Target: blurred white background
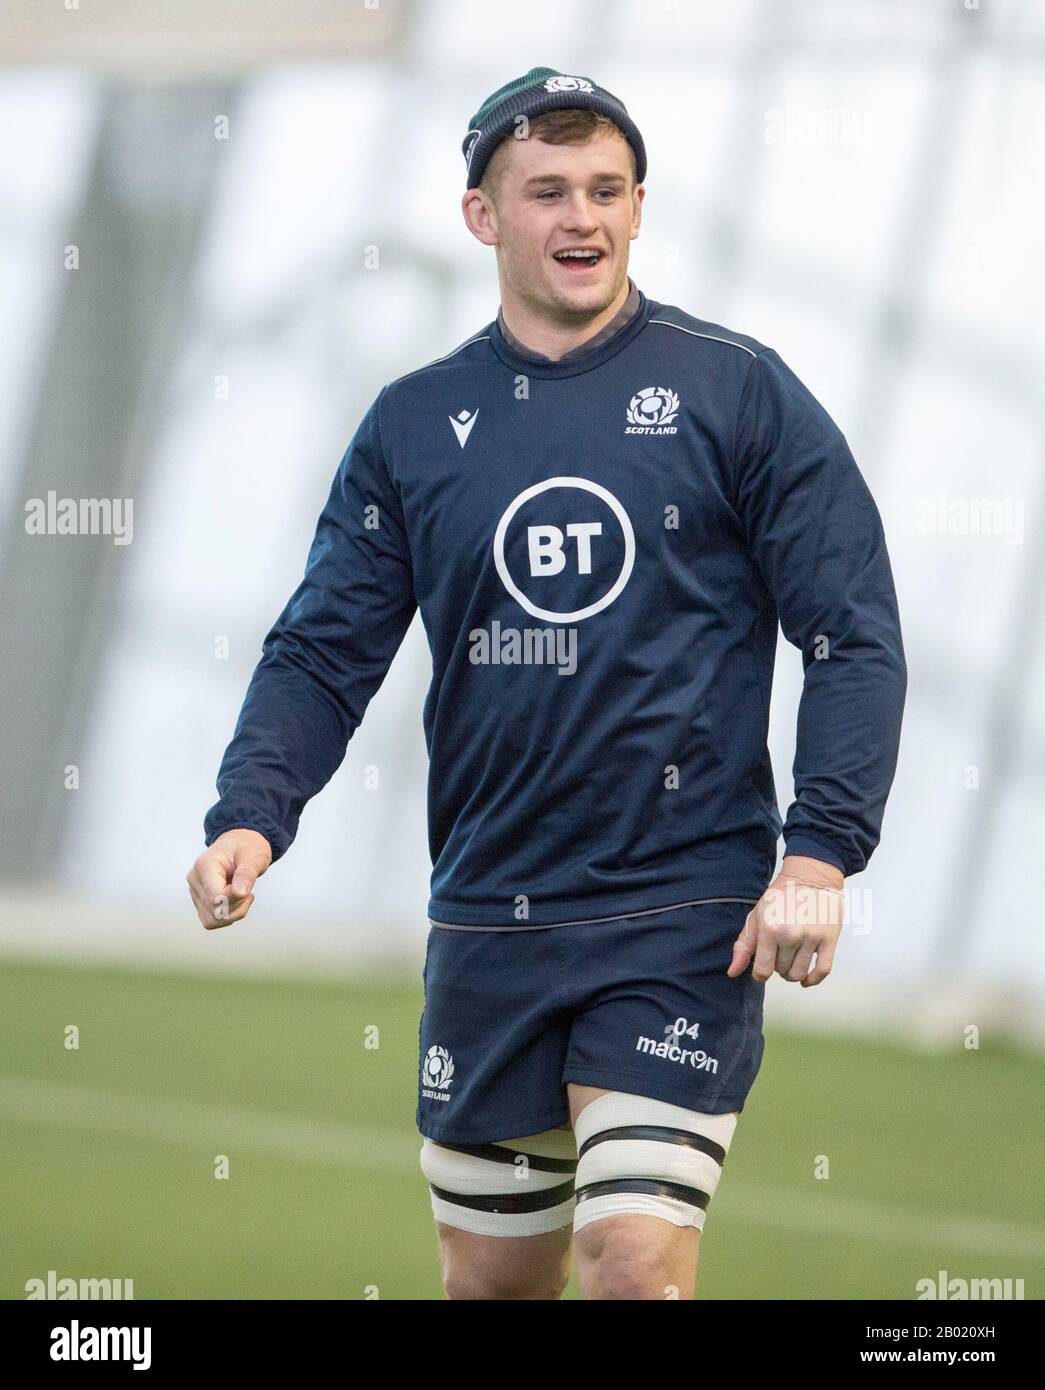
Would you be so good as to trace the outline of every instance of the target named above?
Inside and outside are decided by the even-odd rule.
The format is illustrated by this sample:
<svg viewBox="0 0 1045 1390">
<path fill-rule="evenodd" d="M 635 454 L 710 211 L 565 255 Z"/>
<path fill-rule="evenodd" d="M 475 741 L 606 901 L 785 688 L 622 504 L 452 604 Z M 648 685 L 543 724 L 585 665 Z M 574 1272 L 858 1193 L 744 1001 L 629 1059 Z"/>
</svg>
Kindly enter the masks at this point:
<svg viewBox="0 0 1045 1390">
<path fill-rule="evenodd" d="M 632 246 L 631 274 L 644 293 L 774 346 L 842 427 L 881 509 L 899 596 L 911 680 L 897 777 L 870 869 L 848 883 L 852 919 L 831 981 L 813 992 L 770 986 L 770 1014 L 930 1035 L 970 1005 L 1022 1038 L 1044 1038 L 1045 951 L 1039 883 L 1045 833 L 1045 559 L 1041 542 L 1045 481 L 1045 199 L 1045 8 L 1026 0 L 785 0 L 480 3 L 474 0 L 75 4 L 7 3 L 0 63 L 0 500 L 4 821 L 0 926 L 7 951 L 161 961 L 219 969 L 348 970 L 367 960 L 419 962 L 427 930 L 426 760 L 420 713 L 431 666 L 418 618 L 330 786 L 306 810 L 297 842 L 263 881 L 247 923 L 204 934 L 190 905 L 183 876 L 202 845 L 202 819 L 262 638 L 296 584 L 334 471 L 361 415 L 384 383 L 450 350 L 497 314 L 494 254 L 471 239 L 460 216 L 467 119 L 492 90 L 537 64 L 591 76 L 626 101 L 650 153 L 642 235 Z M 110 536 L 25 538 L 25 501 L 57 495 L 134 498 L 133 544 L 114 547 Z M 782 815 L 787 811 L 801 657 L 781 640 L 771 743 Z M 985 534 L 962 534 L 962 511 L 993 518 Z M 366 766 L 380 768 L 380 790 L 364 790 Z"/>
</svg>

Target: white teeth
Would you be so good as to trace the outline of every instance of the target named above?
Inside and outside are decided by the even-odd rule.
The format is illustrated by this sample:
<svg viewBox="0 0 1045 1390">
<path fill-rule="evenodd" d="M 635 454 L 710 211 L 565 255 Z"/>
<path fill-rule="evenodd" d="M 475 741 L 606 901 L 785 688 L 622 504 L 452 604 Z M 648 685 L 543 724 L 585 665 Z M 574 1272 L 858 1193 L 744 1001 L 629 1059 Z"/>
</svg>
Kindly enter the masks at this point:
<svg viewBox="0 0 1045 1390">
<path fill-rule="evenodd" d="M 571 258 L 578 259 L 590 259 L 594 257 L 601 258 L 601 253 L 590 251 L 585 251 L 570 250 L 554 254 L 557 259 Z"/>
</svg>

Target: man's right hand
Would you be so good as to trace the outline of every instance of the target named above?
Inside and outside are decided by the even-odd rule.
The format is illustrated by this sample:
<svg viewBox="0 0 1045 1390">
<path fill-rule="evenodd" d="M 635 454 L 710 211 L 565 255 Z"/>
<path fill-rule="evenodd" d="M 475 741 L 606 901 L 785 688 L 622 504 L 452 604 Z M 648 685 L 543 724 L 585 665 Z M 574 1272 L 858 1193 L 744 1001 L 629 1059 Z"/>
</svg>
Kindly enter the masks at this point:
<svg viewBox="0 0 1045 1390">
<path fill-rule="evenodd" d="M 203 926 L 210 931 L 244 918 L 254 900 L 253 885 L 272 863 L 272 851 L 269 842 L 258 831 L 242 828 L 235 828 L 225 832 L 200 854 L 187 875 L 189 891 Z"/>
</svg>

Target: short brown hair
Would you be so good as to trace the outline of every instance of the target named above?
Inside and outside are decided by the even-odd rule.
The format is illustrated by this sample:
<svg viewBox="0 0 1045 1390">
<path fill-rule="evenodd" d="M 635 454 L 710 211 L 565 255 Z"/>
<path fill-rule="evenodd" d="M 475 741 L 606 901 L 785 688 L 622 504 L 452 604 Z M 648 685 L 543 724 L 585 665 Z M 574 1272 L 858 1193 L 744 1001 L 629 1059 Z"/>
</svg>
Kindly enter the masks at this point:
<svg viewBox="0 0 1045 1390">
<path fill-rule="evenodd" d="M 598 134 L 613 131 L 626 140 L 624 133 L 613 121 L 601 113 L 592 109 L 571 107 L 558 109 L 540 114 L 529 121 L 527 138 L 536 138 L 551 145 L 584 144 Z M 479 186 L 491 199 L 496 200 L 503 149 L 517 138 L 514 133 L 506 136 L 493 152 L 486 166 Z M 629 142 L 633 185 L 637 180 L 637 164 L 634 150 Z"/>
</svg>

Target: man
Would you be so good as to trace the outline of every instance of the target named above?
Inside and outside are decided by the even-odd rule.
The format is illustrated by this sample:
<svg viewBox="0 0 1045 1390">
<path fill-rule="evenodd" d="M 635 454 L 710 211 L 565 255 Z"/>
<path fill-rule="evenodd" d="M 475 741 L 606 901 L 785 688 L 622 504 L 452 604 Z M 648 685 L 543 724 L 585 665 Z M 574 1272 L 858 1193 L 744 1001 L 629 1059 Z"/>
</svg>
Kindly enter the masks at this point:
<svg viewBox="0 0 1045 1390">
<path fill-rule="evenodd" d="M 700 1233 L 741 1110 L 761 1063 L 763 988 L 772 974 L 811 987 L 828 976 L 842 921 L 842 885 L 874 852 L 895 767 L 906 677 L 894 588 L 879 514 L 840 431 L 771 347 L 643 296 L 627 275 L 629 244 L 639 233 L 647 154 L 624 104 L 590 80 L 539 67 L 493 94 L 469 123 L 464 218 L 473 236 L 496 251 L 502 305 L 497 319 L 446 356 L 383 387 L 340 463 L 300 585 L 266 639 L 205 821 L 207 848 L 188 876 L 205 927 L 241 920 L 253 901 L 255 879 L 291 845 L 303 806 L 330 779 L 419 606 L 434 660 L 423 720 L 430 759 L 429 822 L 433 868 L 417 1114 L 449 1298 L 558 1298 L 574 1250 L 585 1298 L 692 1298 Z M 766 740 L 778 620 L 804 659 L 793 803 L 781 827 Z M 781 828 L 786 854 L 771 884 Z"/>
</svg>

